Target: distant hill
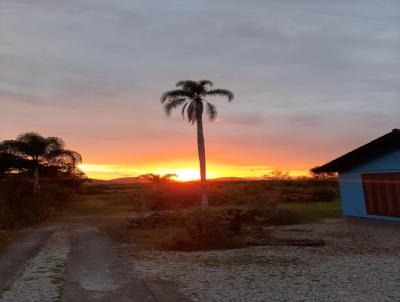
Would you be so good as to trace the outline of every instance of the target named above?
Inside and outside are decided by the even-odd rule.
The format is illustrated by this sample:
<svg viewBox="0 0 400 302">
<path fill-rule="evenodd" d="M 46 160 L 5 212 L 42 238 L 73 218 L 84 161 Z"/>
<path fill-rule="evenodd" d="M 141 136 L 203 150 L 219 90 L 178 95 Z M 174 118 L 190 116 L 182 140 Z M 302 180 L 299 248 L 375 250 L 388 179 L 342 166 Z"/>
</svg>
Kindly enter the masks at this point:
<svg viewBox="0 0 400 302">
<path fill-rule="evenodd" d="M 102 180 L 92 179 L 91 182 L 93 184 L 130 184 L 145 183 L 149 183 L 149 181 L 145 179 L 138 179 L 135 177 L 125 177 L 121 178 L 117 178 L 109 180 Z"/>
<path fill-rule="evenodd" d="M 209 181 L 220 182 L 237 181 L 246 181 L 250 180 L 248 178 L 232 177 L 221 177 L 219 178 L 209 179 Z"/>
<path fill-rule="evenodd" d="M 135 177 L 125 177 L 121 178 L 117 178 L 109 180 L 101 180 L 93 179 L 91 180 L 91 184 L 129 184 L 146 183 L 150 183 L 150 181 L 146 179 L 138 179 Z M 210 182 L 225 182 L 246 181 L 250 181 L 259 180 L 263 178 L 249 177 L 242 178 L 238 177 L 221 177 L 219 178 L 209 179 Z M 194 182 L 199 181 L 197 180 L 195 181 L 187 181 L 190 182 Z"/>
</svg>

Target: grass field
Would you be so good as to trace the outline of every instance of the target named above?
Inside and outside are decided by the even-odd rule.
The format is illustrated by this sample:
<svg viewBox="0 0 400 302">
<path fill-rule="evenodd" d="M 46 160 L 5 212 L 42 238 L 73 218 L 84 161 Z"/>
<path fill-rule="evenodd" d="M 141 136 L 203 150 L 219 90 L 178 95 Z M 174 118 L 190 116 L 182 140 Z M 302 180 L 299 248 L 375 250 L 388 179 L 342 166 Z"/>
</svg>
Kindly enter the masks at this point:
<svg viewBox="0 0 400 302">
<path fill-rule="evenodd" d="M 278 201 L 279 202 L 322 202 L 331 201 L 338 198 L 338 189 L 336 181 L 327 180 L 323 181 L 307 180 L 299 180 L 277 181 L 272 180 L 270 181 L 258 181 L 216 182 L 210 181 L 208 185 L 209 197 L 210 206 L 223 206 L 227 205 L 244 206 L 248 206 L 252 204 Z M 187 207 L 198 205 L 198 199 L 200 187 L 198 183 L 175 183 L 160 189 L 161 200 L 154 205 L 161 209 L 165 207 L 174 207 L 178 208 Z"/>
<path fill-rule="evenodd" d="M 101 194 L 85 195 L 79 194 L 74 197 L 65 207 L 63 214 L 72 216 L 77 215 L 101 215 L 124 214 L 129 214 L 133 209 L 126 200 L 121 193 L 113 193 L 111 194 Z"/>
<path fill-rule="evenodd" d="M 246 246 L 245 239 L 258 236 L 257 229 L 264 226 L 313 223 L 328 218 L 335 218 L 341 215 L 338 195 L 337 184 L 331 181 L 321 182 L 294 181 L 290 182 L 256 182 L 210 182 L 209 188 L 210 196 L 210 208 L 205 212 L 198 212 L 199 194 L 197 183 L 172 183 L 159 187 L 148 184 L 118 185 L 85 185 L 80 194 L 76 194 L 65 206 L 63 215 L 72 216 L 88 215 L 96 218 L 101 224 L 101 228 L 114 239 L 129 243 L 133 242 L 139 246 L 168 250 L 172 249 L 187 250 L 240 248 Z M 233 236 L 231 231 L 227 231 L 227 226 L 233 222 L 234 218 L 228 215 L 229 210 L 238 210 L 242 213 L 256 211 L 263 213 L 269 218 L 265 221 L 260 223 L 255 217 L 249 221 L 239 223 L 241 230 L 240 235 Z M 197 229 L 199 222 L 202 226 L 199 234 Z M 277 244 L 276 241 L 269 241 L 268 244 Z M 138 207 L 142 212 L 139 216 Z"/>
<path fill-rule="evenodd" d="M 92 184 L 85 184 L 79 193 L 75 193 L 67 200 L 61 204 L 61 214 L 68 217 L 89 216 L 103 225 L 110 225 L 106 228 L 112 236 L 128 240 L 141 241 L 147 244 L 164 246 L 175 240 L 188 239 L 188 225 L 196 226 L 200 219 L 198 211 L 199 199 L 199 184 L 194 182 L 186 183 L 171 183 L 160 186 L 155 186 L 151 184 L 113 185 L 105 184 L 96 185 Z M 254 211 L 265 213 L 269 218 L 265 225 L 276 225 L 299 224 L 317 222 L 327 218 L 335 218 L 341 216 L 337 185 L 336 181 L 321 181 L 304 180 L 300 181 L 262 181 L 240 182 L 209 182 L 209 194 L 210 206 L 205 216 L 201 214 L 202 220 L 206 219 L 210 233 L 209 237 L 217 237 L 219 242 L 224 242 L 228 238 L 227 244 L 221 247 L 238 245 L 230 234 L 219 230 L 227 227 L 221 224 L 221 220 L 234 220 L 233 216 L 228 215 L 229 210 L 238 210 L 243 213 Z M 129 224 L 130 220 L 151 216 L 156 213 L 160 213 L 169 219 L 171 215 L 175 222 L 167 226 L 154 223 L 149 227 L 132 228 Z M 0 248 L 6 244 L 11 235 L 10 229 L 2 229 L 0 233 Z M 246 221 L 243 225 L 243 232 L 248 235 L 247 230 L 260 224 L 254 219 L 254 223 Z"/>
<path fill-rule="evenodd" d="M 303 181 L 275 182 L 256 181 L 252 182 L 209 182 L 210 209 L 221 210 L 229 208 L 239 208 L 244 209 L 261 207 L 271 202 L 278 202 L 277 208 L 290 211 L 298 215 L 304 223 L 317 221 L 321 219 L 340 216 L 340 206 L 338 196 L 338 190 L 336 182 L 328 181 Z M 68 215 L 96 215 L 119 214 L 133 214 L 139 203 L 143 209 L 148 211 L 185 209 L 196 208 L 199 201 L 199 189 L 197 183 L 170 183 L 158 189 L 149 184 L 117 185 L 85 185 L 81 193 L 74 196 L 66 205 L 64 213 Z M 296 198 L 294 202 L 289 200 Z"/>
<path fill-rule="evenodd" d="M 69 215 L 103 215 L 124 214 L 128 214 L 134 210 L 131 199 L 137 202 L 146 197 L 151 189 L 148 185 L 144 185 L 140 184 L 136 185 L 93 185 L 89 184 L 83 186 L 81 193 L 75 195 L 66 205 L 63 211 L 64 214 Z"/>
<path fill-rule="evenodd" d="M 336 201 L 328 202 L 305 203 L 299 204 L 283 204 L 279 205 L 279 207 L 288 209 L 298 214 L 300 218 L 299 223 L 307 223 L 318 222 L 324 219 L 331 218 L 337 218 L 341 216 L 340 200 L 334 200 Z"/>
</svg>

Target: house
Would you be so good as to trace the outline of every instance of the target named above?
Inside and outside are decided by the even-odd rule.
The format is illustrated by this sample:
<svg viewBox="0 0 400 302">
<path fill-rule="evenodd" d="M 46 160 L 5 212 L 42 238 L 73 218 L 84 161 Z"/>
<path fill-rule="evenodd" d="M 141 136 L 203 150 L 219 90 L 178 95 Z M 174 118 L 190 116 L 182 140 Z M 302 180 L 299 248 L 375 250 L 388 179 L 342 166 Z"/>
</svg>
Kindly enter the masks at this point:
<svg viewBox="0 0 400 302">
<path fill-rule="evenodd" d="M 339 183 L 342 205 L 343 215 L 386 220 L 400 221 L 400 129 L 394 129 L 393 131 L 374 140 L 358 148 L 323 165 L 312 170 L 315 173 L 323 173 L 338 172 L 339 176 Z"/>
</svg>

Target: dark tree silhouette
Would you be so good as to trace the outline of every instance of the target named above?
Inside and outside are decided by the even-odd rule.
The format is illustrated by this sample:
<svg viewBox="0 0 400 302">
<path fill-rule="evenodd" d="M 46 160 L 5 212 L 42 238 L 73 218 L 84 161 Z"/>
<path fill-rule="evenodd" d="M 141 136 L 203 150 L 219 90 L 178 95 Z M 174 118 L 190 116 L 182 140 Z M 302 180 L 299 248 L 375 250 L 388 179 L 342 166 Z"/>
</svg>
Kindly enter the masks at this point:
<svg viewBox="0 0 400 302">
<path fill-rule="evenodd" d="M 26 173 L 32 177 L 33 187 L 33 193 L 39 192 L 39 173 L 57 176 L 82 177 L 84 174 L 78 170 L 77 166 L 82 160 L 81 155 L 74 151 L 65 149 L 65 144 L 63 140 L 57 137 L 44 137 L 34 131 L 19 135 L 15 140 L 6 140 L 0 143 L 0 173 L 4 174 L 9 173 Z"/>
<path fill-rule="evenodd" d="M 226 97 L 229 102 L 233 100 L 234 96 L 231 91 L 224 89 L 214 89 L 212 81 L 206 80 L 197 81 L 187 80 L 177 82 L 176 89 L 164 93 L 161 98 L 161 102 L 164 106 L 165 111 L 167 115 L 170 115 L 173 110 L 181 106 L 181 113 L 183 117 L 187 117 L 189 123 L 197 125 L 197 133 L 198 153 L 200 166 L 201 186 L 202 190 L 201 199 L 201 207 L 208 207 L 207 185 L 206 176 L 206 158 L 203 128 L 203 113 L 205 109 L 207 115 L 211 121 L 215 120 L 217 113 L 216 107 L 205 99 L 208 97 Z"/>
<path fill-rule="evenodd" d="M 144 174 L 137 177 L 139 179 L 145 179 L 149 180 L 152 184 L 157 185 L 170 182 L 175 178 L 177 177 L 177 175 L 172 173 L 167 174 L 163 175 L 148 173 L 150 174 Z"/>
</svg>

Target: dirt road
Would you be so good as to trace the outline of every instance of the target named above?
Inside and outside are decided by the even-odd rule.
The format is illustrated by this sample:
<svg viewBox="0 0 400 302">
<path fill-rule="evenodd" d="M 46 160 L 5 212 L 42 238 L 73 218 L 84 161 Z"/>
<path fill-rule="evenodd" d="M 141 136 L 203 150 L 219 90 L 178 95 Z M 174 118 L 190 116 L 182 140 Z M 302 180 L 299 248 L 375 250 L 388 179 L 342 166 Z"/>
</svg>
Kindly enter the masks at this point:
<svg viewBox="0 0 400 302">
<path fill-rule="evenodd" d="M 103 233 L 94 225 L 87 223 L 83 220 L 76 222 L 55 222 L 49 225 L 34 229 L 22 231 L 7 249 L 0 256 L 0 301 L 4 302 L 51 301 L 73 302 L 88 301 L 135 301 L 146 302 L 161 301 L 165 302 L 174 301 L 184 301 L 175 288 L 174 284 L 158 280 L 144 280 L 137 277 L 131 263 L 132 259 L 127 260 L 119 251 L 118 244 L 114 242 Z"/>
</svg>

